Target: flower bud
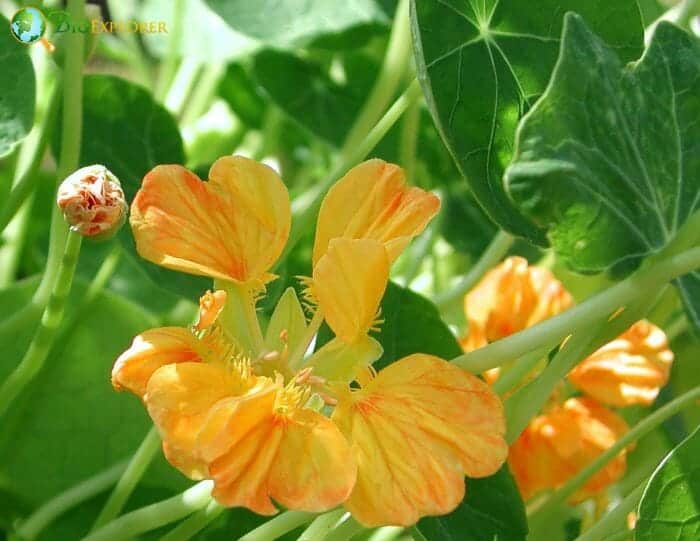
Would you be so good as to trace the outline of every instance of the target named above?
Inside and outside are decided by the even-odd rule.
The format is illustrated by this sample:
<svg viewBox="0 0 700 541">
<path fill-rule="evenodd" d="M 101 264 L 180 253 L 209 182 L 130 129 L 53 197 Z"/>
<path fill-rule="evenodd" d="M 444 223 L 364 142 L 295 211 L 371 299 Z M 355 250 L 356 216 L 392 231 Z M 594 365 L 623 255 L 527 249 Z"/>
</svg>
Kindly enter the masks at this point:
<svg viewBox="0 0 700 541">
<path fill-rule="evenodd" d="M 509 465 L 524 499 L 528 499 L 540 491 L 558 488 L 590 464 L 617 441 L 629 428 L 623 419 L 593 399 L 584 397 L 571 399 L 532 420 L 528 426 L 512 446 L 509 453 Z M 597 494 L 622 477 L 626 469 L 626 450 L 623 450 L 592 477 L 570 498 L 571 503 L 577 503 Z"/>
<path fill-rule="evenodd" d="M 84 236 L 99 240 L 109 238 L 115 234 L 125 221 L 128 209 L 124 193 L 116 176 L 105 167 L 101 165 L 91 165 L 78 170 L 65 179 L 58 188 L 57 202 L 72 230 Z"/>
<path fill-rule="evenodd" d="M 560 282 L 545 268 L 528 265 L 527 260 L 521 257 L 514 256 L 508 258 L 489 272 L 484 277 L 465 297 L 465 312 L 469 325 L 469 334 L 462 344 L 466 351 L 475 349 L 536 324 L 567 309 L 573 304 L 573 299 Z"/>
<path fill-rule="evenodd" d="M 622 407 L 635 404 L 650 405 L 659 393 L 659 389 L 667 383 L 674 355 L 668 347 L 668 342 L 664 331 L 646 320 L 642 320 L 637 322 L 616 339 L 603 346 L 575 367 L 568 376 L 569 380 L 582 391 L 603 403 L 613 406 Z"/>
</svg>

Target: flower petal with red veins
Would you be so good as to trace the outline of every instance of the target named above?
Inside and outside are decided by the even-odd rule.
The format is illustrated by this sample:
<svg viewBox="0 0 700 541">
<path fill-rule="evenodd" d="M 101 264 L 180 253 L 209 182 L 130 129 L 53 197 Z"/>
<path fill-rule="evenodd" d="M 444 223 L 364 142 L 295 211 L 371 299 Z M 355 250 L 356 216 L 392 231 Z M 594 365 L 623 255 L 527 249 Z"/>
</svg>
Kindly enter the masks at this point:
<svg viewBox="0 0 700 541">
<path fill-rule="evenodd" d="M 210 169 L 211 182 L 203 182 L 195 175 L 180 165 L 160 165 L 148 173 L 132 204 L 130 220 L 139 254 L 152 262 L 174 270 L 242 283 L 254 281 L 263 282 L 270 278 L 267 273 L 281 253 L 288 236 L 291 219 L 288 192 L 278 175 L 267 166 L 242 157 L 221 157 Z"/>
<path fill-rule="evenodd" d="M 390 261 L 394 261 L 412 238 L 421 233 L 429 221 L 439 211 L 440 201 L 436 196 L 419 188 L 407 186 L 403 170 L 397 166 L 378 159 L 372 159 L 355 166 L 329 190 L 320 208 L 313 254 L 314 266 L 326 252 L 331 240 L 340 237 L 354 239 L 369 238 L 385 243 Z"/>
<path fill-rule="evenodd" d="M 360 390 L 341 397 L 332 418 L 352 443 L 358 463 L 358 479 L 356 487 L 346 505 L 360 522 L 369 526 L 389 524 L 408 525 L 415 523 L 422 516 L 448 513 L 458 505 L 464 494 L 464 476 L 483 477 L 495 473 L 505 461 L 507 453 L 503 407 L 497 396 L 478 378 L 439 358 L 422 354 L 415 354 L 391 364 Z M 388 488 L 377 491 L 377 482 Z"/>
</svg>

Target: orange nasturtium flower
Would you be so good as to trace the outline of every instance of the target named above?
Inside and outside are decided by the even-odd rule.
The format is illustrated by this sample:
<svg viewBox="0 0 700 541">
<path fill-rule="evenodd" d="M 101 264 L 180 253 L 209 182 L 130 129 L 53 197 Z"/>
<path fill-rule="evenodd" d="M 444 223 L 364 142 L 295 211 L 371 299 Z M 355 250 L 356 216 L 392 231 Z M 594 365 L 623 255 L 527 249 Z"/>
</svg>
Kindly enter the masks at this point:
<svg viewBox="0 0 700 541">
<path fill-rule="evenodd" d="M 547 268 L 528 265 L 527 259 L 512 255 L 486 274 L 482 280 L 465 296 L 464 308 L 469 327 L 468 335 L 462 344 L 466 351 L 473 350 L 534 325 L 567 309 L 573 305 L 573 298 Z"/>
<path fill-rule="evenodd" d="M 621 407 L 635 404 L 650 405 L 656 398 L 660 390 L 668 381 L 671 366 L 674 356 L 669 347 L 665 332 L 645 319 L 637 322 L 617 338 L 603 346 L 575 367 L 568 375 L 569 380 L 585 393 L 606 404 Z"/>
<path fill-rule="evenodd" d="M 464 496 L 464 475 L 487 476 L 498 470 L 507 456 L 502 403 L 481 380 L 439 358 L 418 354 L 399 360 L 377 374 L 371 366 L 382 354 L 381 345 L 367 334 L 378 326 L 378 309 L 388 281 L 389 265 L 412 238 L 421 232 L 440 206 L 435 195 L 407 186 L 401 168 L 373 159 L 354 168 L 328 192 L 319 215 L 311 278 L 306 279 L 307 295 L 316 311 L 309 323 L 292 288 L 281 297 L 263 338 L 255 313 L 255 300 L 273 276 L 269 271 L 283 249 L 289 230 L 290 213 L 288 193 L 278 176 L 268 167 L 242 157 L 224 157 L 213 164 L 208 183 L 179 166 L 159 166 L 148 174 L 132 205 L 132 226 L 140 255 L 164 266 L 214 278 L 217 290 L 200 299 L 200 319 L 192 328 L 163 328 L 142 332 L 115 364 L 112 376 L 114 386 L 132 391 L 142 399 L 162 437 L 165 455 L 173 465 L 192 478 L 214 480 L 213 497 L 226 506 L 244 506 L 264 515 L 277 512 L 275 502 L 293 510 L 324 511 L 343 503 L 365 525 L 414 524 L 421 516 L 451 512 Z M 312 355 L 303 355 L 323 319 L 336 336 Z"/>
<path fill-rule="evenodd" d="M 629 428 L 623 419 L 591 398 L 581 397 L 568 400 L 532 420 L 509 450 L 509 465 L 524 499 L 528 499 L 540 491 L 558 488 L 579 472 L 615 443 Z M 571 497 L 571 502 L 576 503 L 591 497 L 622 477 L 626 468 L 626 451 L 622 451 Z"/>
</svg>

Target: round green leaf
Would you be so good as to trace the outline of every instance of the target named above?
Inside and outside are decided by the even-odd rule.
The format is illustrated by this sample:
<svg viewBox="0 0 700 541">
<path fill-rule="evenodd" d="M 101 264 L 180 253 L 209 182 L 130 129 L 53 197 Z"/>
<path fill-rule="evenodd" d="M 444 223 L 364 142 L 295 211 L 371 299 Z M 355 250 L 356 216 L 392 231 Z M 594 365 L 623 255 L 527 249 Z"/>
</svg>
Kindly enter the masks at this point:
<svg viewBox="0 0 700 541">
<path fill-rule="evenodd" d="M 557 56 L 564 12 L 571 10 L 581 13 L 597 32 L 613 45 L 623 60 L 637 58 L 642 46 L 643 29 L 636 0 L 548 0 L 527 3 L 520 0 L 413 0 L 411 12 L 417 72 L 435 123 L 452 155 L 471 187 L 473 194 L 495 222 L 509 231 L 524 236 L 539 244 L 547 243 L 543 232 L 516 209 L 504 191 L 502 180 L 503 171 L 511 157 L 515 129 L 520 119 L 544 90 Z"/>
<path fill-rule="evenodd" d="M 700 426 L 694 432 L 667 455 L 652 476 L 645 490 L 640 503 L 635 531 L 635 540 L 640 541 L 694 541 L 700 538 Z"/>
<path fill-rule="evenodd" d="M 33 67 L 28 52 L 28 46 L 20 43 L 11 35 L 9 28 L 10 22 L 0 13 L 0 71 L 3 75 L 0 79 L 0 158 L 12 151 L 13 147 L 27 135 L 31 129 L 34 118 L 35 96 L 35 77 Z"/>
</svg>

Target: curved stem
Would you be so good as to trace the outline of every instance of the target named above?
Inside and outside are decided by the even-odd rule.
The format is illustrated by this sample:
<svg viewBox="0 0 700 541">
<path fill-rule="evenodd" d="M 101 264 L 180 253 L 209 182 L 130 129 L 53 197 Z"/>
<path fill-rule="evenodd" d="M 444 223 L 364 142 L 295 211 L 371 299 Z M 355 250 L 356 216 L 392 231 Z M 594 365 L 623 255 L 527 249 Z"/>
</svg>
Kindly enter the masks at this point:
<svg viewBox="0 0 700 541">
<path fill-rule="evenodd" d="M 241 537 L 239 541 L 272 541 L 312 521 L 318 514 L 300 511 L 286 511 L 268 521 Z"/>
<path fill-rule="evenodd" d="M 66 304 L 72 283 L 81 245 L 82 238 L 79 234 L 71 232 L 65 245 L 65 252 L 61 261 L 51 297 L 43 313 L 39 328 L 35 334 L 29 347 L 20 363 L 0 387 L 0 416 L 4 414 L 13 401 L 31 381 L 41 369 L 56 336 L 58 328 L 63 319 Z"/>
<path fill-rule="evenodd" d="M 29 541 L 33 540 L 50 524 L 57 518 L 72 508 L 90 499 L 106 490 L 115 483 L 125 470 L 127 464 L 125 460 L 63 492 L 44 504 L 19 526 L 17 532 L 20 538 Z"/>
<path fill-rule="evenodd" d="M 401 79 L 407 71 L 411 54 L 411 39 L 409 15 L 409 0 L 400 0 L 397 6 L 389 41 L 381 69 L 368 98 L 346 137 L 342 150 L 341 155 L 349 154 L 365 138 L 370 129 L 378 120 L 394 95 Z"/>
<path fill-rule="evenodd" d="M 515 240 L 513 236 L 501 230 L 492 240 L 486 250 L 461 281 L 449 290 L 440 294 L 435 296 L 434 302 L 440 309 L 444 309 L 453 303 L 462 299 L 466 293 L 472 289 L 486 273 L 500 261 L 505 256 Z"/>
<path fill-rule="evenodd" d="M 61 151 L 58 162 L 57 173 L 57 182 L 59 183 L 78 167 L 82 133 L 82 106 L 83 84 L 82 75 L 84 56 L 84 35 L 78 32 L 66 34 L 66 53 L 63 76 L 63 111 L 61 141 Z M 64 250 L 68 231 L 60 209 L 54 204 L 51 218 L 49 247 L 45 270 L 40 283 L 31 300 L 25 307 L 1 324 L 4 333 L 28 324 L 41 312 L 49 301 Z M 68 11 L 72 20 L 83 20 L 84 0 L 68 0 Z"/>
<path fill-rule="evenodd" d="M 533 351 L 523 356 L 514 363 L 514 365 L 500 375 L 497 380 L 492 386 L 493 391 L 502 396 L 503 395 L 514 388 L 518 383 L 522 381 L 525 377 L 547 354 L 557 343 Z"/>
<path fill-rule="evenodd" d="M 341 154 L 336 166 L 313 188 L 293 202 L 292 209 L 294 218 L 288 242 L 282 255 L 279 260 L 282 262 L 302 237 L 317 214 L 323 197 L 332 184 L 350 169 L 354 165 L 367 156 L 412 103 L 419 99 L 421 91 L 418 83 L 415 79 L 402 95 L 398 98 L 377 123 L 356 146 Z"/>
<path fill-rule="evenodd" d="M 317 517 L 299 537 L 297 541 L 323 541 L 328 533 L 336 527 L 346 512 L 342 507 L 325 513 Z"/>
<path fill-rule="evenodd" d="M 206 507 L 211 501 L 211 491 L 213 487 L 212 481 L 206 480 L 198 483 L 176 496 L 131 512 L 109 523 L 83 539 L 83 541 L 120 541 L 145 532 L 153 530 L 186 517 L 192 513 Z"/>
<path fill-rule="evenodd" d="M 364 526 L 358 522 L 351 516 L 350 516 L 336 527 L 326 536 L 324 541 L 348 541 L 356 535 L 366 529 Z"/>
<path fill-rule="evenodd" d="M 647 483 L 646 480 L 640 484 L 600 520 L 576 539 L 576 541 L 597 541 L 603 539 L 609 539 L 611 535 L 619 530 L 629 512 L 635 509 L 640 500 Z M 628 531 L 630 536 L 632 531 Z"/>
<path fill-rule="evenodd" d="M 407 110 L 404 116 L 401 128 L 401 133 L 399 153 L 400 163 L 406 174 L 406 178 L 409 184 L 414 184 L 415 180 L 415 175 L 416 153 L 420 121 L 421 105 L 419 102 L 414 102 Z"/>
<path fill-rule="evenodd" d="M 195 513 L 172 530 L 167 534 L 161 537 L 159 541 L 186 541 L 190 539 L 195 535 L 201 531 L 219 516 L 221 515 L 225 508 L 216 502 L 212 500 L 205 508 Z"/>
<path fill-rule="evenodd" d="M 119 480 L 93 525 L 91 530 L 96 530 L 119 515 L 124 505 L 160 448 L 160 438 L 158 432 L 155 427 L 151 427 L 148 433 L 138 448 L 129 462 L 128 466 Z"/>
<path fill-rule="evenodd" d="M 167 56 L 161 67 L 156 92 L 156 96 L 159 101 L 163 101 L 169 89 L 177 71 L 178 61 L 180 54 L 180 45 L 182 37 L 182 29 L 185 4 L 184 0 L 173 0 L 172 5 L 173 24 L 170 29 Z"/>
<path fill-rule="evenodd" d="M 659 289 L 663 284 L 700 267 L 700 248 L 693 248 L 671 257 L 639 271 L 621 282 L 597 294 L 578 305 L 541 323 L 469 353 L 458 356 L 452 361 L 467 370 L 477 373 L 499 366 L 513 360 L 530 351 L 561 340 L 577 329 L 584 329 L 604 317 L 627 305 L 633 301 Z"/>
<path fill-rule="evenodd" d="M 551 494 L 535 511 L 533 516 L 546 516 L 553 509 L 562 503 L 573 494 L 612 459 L 633 442 L 639 439 L 647 434 L 684 408 L 692 404 L 700 398 L 700 387 L 695 387 L 652 413 L 637 424 L 597 458 L 561 487 Z"/>
</svg>

